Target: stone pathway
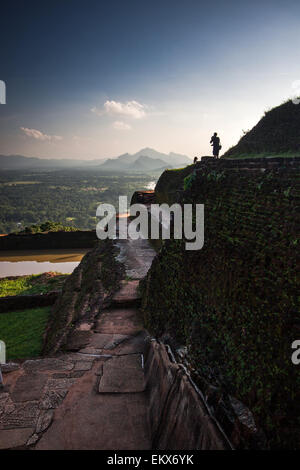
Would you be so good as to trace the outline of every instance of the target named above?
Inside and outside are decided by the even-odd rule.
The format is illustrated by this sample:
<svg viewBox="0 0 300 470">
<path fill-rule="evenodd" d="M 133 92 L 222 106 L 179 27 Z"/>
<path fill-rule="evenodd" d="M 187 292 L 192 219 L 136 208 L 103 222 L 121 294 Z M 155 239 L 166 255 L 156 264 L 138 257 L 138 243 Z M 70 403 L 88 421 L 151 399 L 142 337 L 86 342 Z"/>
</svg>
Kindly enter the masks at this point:
<svg viewBox="0 0 300 470">
<path fill-rule="evenodd" d="M 109 309 L 103 311 L 87 331 L 85 345 L 76 351 L 50 358 L 25 361 L 18 370 L 4 371 L 4 388 L 0 393 L 0 449 L 75 449 L 138 450 L 151 448 L 150 430 L 148 420 L 148 409 L 144 376 L 144 353 L 148 337 L 143 327 L 138 308 L 140 299 L 137 291 L 139 280 L 144 277 L 150 266 L 155 253 L 146 240 L 116 240 L 116 244 L 120 249 L 120 260 L 124 262 L 126 271 L 124 280 Z"/>
</svg>

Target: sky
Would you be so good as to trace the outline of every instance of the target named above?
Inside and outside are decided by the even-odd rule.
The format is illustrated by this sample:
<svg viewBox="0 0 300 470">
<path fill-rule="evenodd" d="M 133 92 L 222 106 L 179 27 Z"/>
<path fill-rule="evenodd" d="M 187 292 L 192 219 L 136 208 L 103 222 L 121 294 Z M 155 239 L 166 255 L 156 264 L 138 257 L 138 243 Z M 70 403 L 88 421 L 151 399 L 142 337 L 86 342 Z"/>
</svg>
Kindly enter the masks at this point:
<svg viewBox="0 0 300 470">
<path fill-rule="evenodd" d="M 98 159 L 117 156 L 126 152 L 133 153 L 145 147 L 150 147 L 162 152 L 175 152 L 191 156 L 209 155 L 211 151 L 209 140 L 214 131 L 221 137 L 222 152 L 238 142 L 244 131 L 253 127 L 267 110 L 295 95 L 295 87 L 300 91 L 300 4 L 299 0 L 254 0 L 247 2 L 235 0 L 217 0 L 213 2 L 198 0 L 86 0 L 16 1 L 1 6 L 0 56 L 0 98 L 6 84 L 6 104 L 0 104 L 0 154 L 16 154 L 46 158 Z"/>
</svg>

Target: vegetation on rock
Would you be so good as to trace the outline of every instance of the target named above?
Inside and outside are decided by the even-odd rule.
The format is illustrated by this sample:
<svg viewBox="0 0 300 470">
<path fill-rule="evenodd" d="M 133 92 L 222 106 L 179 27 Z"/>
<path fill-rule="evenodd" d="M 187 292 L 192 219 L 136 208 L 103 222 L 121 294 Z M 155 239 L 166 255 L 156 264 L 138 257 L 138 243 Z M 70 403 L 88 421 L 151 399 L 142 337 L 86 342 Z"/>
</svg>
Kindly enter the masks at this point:
<svg viewBox="0 0 300 470">
<path fill-rule="evenodd" d="M 204 166 L 181 194 L 181 202 L 205 204 L 205 243 L 203 249 L 198 251 L 186 251 L 182 240 L 165 241 L 142 286 L 142 303 L 146 325 L 157 336 L 169 333 L 181 343 L 188 345 L 189 356 L 193 366 L 206 383 L 220 387 L 227 396 L 232 395 L 246 404 L 253 411 L 257 423 L 265 432 L 269 447 L 297 448 L 299 436 L 299 375 L 291 361 L 291 344 L 296 339 L 299 326 L 299 288 L 296 267 L 296 251 L 299 240 L 299 170 L 284 168 L 261 171 L 214 169 Z M 175 179 L 171 171 L 164 173 L 158 183 L 160 202 L 170 202 L 169 194 L 164 201 L 163 197 L 172 187 L 173 195 L 178 182 L 183 185 L 183 170 Z"/>
<path fill-rule="evenodd" d="M 229 149 L 222 157 L 234 157 L 249 156 L 253 157 L 255 155 L 259 157 L 264 155 L 269 156 L 275 155 L 290 156 L 297 154 L 300 155 L 300 106 L 295 104 L 291 101 L 287 101 L 281 105 L 274 108 L 267 112 L 253 129 L 245 133 L 236 146 Z"/>
</svg>

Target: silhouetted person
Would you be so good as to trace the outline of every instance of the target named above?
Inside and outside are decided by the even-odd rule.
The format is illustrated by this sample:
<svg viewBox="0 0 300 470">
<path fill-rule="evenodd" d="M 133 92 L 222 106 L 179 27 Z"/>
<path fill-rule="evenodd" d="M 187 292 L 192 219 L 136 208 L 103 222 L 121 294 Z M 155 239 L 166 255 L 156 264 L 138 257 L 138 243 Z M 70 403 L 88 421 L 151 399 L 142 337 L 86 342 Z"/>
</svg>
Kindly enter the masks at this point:
<svg viewBox="0 0 300 470">
<path fill-rule="evenodd" d="M 198 157 L 195 156 L 193 162 L 193 164 L 196 164 L 198 160 Z"/>
<path fill-rule="evenodd" d="M 213 148 L 213 156 L 216 158 L 220 157 L 219 156 L 219 152 L 222 147 L 221 148 L 220 142 L 220 138 L 218 137 L 216 131 L 212 137 L 210 142 Z"/>
</svg>

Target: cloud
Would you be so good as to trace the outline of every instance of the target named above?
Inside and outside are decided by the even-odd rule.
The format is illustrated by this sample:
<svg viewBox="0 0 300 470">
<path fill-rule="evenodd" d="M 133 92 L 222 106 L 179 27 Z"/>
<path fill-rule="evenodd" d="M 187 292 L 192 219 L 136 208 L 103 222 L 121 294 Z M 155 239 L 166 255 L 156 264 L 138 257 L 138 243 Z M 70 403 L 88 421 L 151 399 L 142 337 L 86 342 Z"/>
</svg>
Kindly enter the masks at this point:
<svg viewBox="0 0 300 470">
<path fill-rule="evenodd" d="M 53 135 L 49 135 L 45 134 L 40 131 L 36 129 L 33 129 L 21 127 L 20 129 L 29 137 L 33 138 L 37 140 L 44 141 L 58 141 L 62 140 L 62 137 L 61 136 Z"/>
<path fill-rule="evenodd" d="M 129 101 L 125 103 L 107 100 L 103 105 L 103 109 L 99 109 L 95 107 L 92 108 L 91 111 L 100 116 L 104 114 L 114 115 L 125 116 L 129 117 L 133 119 L 141 119 L 146 116 L 146 106 L 136 101 Z"/>
<path fill-rule="evenodd" d="M 114 129 L 121 130 L 130 130 L 132 127 L 128 124 L 121 121 L 115 121 L 113 124 Z"/>
</svg>

